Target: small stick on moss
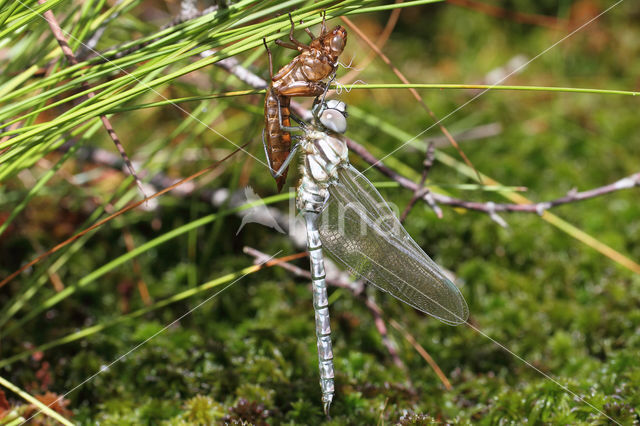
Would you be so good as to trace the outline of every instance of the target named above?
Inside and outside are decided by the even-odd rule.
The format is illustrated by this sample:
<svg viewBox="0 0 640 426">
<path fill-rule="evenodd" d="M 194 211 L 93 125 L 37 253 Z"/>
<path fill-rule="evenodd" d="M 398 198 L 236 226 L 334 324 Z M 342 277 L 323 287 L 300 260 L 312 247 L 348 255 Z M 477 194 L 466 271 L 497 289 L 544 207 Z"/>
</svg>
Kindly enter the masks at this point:
<svg viewBox="0 0 640 426">
<path fill-rule="evenodd" d="M 424 348 L 423 346 L 419 344 L 413 336 L 409 333 L 398 323 L 394 320 L 392 318 L 389 322 L 396 330 L 400 332 L 403 336 L 416 350 L 421 356 L 434 370 L 444 385 L 447 390 L 451 390 L 452 386 L 446 376 L 439 367 L 435 361 Z"/>
</svg>

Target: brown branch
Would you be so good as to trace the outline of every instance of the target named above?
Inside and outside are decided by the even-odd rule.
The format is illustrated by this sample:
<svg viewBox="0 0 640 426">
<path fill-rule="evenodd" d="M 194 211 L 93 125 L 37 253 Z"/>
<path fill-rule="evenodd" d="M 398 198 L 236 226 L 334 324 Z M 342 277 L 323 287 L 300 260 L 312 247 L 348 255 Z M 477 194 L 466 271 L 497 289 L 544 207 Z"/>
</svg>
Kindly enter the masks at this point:
<svg viewBox="0 0 640 426">
<path fill-rule="evenodd" d="M 491 211 L 498 212 L 521 212 L 534 213 L 541 215 L 547 210 L 554 207 L 565 204 L 582 201 L 625 189 L 629 189 L 635 187 L 640 187 L 640 172 L 638 172 L 616 181 L 610 184 L 584 191 L 579 192 L 574 189 L 570 191 L 563 197 L 544 202 L 540 202 L 532 204 L 489 203 L 472 202 L 458 199 L 438 194 L 437 198 L 439 203 L 462 208 L 490 213 Z"/>
<path fill-rule="evenodd" d="M 72 65 L 76 65 L 79 63 L 68 43 L 64 32 L 59 25 L 52 11 L 48 9 L 44 14 L 44 18 L 48 23 L 52 32 L 68 62 Z M 123 159 L 129 171 L 134 178 L 139 189 L 143 196 L 146 197 L 145 193 L 140 180 L 121 142 L 109 120 L 105 115 L 101 115 L 100 118 L 109 136 L 112 140 Z M 89 92 L 81 98 L 82 101 L 87 100 L 95 96 L 95 92 Z M 88 82 L 84 81 L 80 84 L 84 91 L 92 89 Z M 47 0 L 38 0 L 38 4 L 44 4 Z"/>
<path fill-rule="evenodd" d="M 61 242 L 46 252 L 27 263 L 4 279 L 0 283 L 1 288 L 23 272 L 36 264 L 43 259 L 56 252 L 67 245 L 75 241 L 79 238 L 118 216 L 166 193 L 183 184 L 195 179 L 204 174 L 216 168 L 222 164 L 228 159 L 245 148 L 249 144 L 247 143 L 238 148 L 222 159 L 192 175 L 177 182 L 152 195 L 137 202 L 132 203 L 74 235 Z"/>
<path fill-rule="evenodd" d="M 400 217 L 400 222 L 403 223 L 406 218 L 418 199 L 424 199 L 429 206 L 434 210 L 438 218 L 442 218 L 442 211 L 436 203 L 428 188 L 424 187 L 429 172 L 434 162 L 435 148 L 433 142 L 430 142 L 425 153 L 425 159 L 423 162 L 423 170 L 418 190 L 417 189 L 403 212 Z"/>
<path fill-rule="evenodd" d="M 640 186 L 640 171 L 607 185 L 581 192 L 572 190 L 565 196 L 549 201 L 530 204 L 520 204 L 467 201 L 432 192 L 435 203 L 484 212 L 491 215 L 497 212 L 520 212 L 535 213 L 541 215 L 548 209 L 561 205 L 585 200 L 621 190 Z M 402 186 L 415 192 L 419 189 L 419 185 L 387 167 L 361 145 L 351 139 L 347 139 L 349 149 L 354 152 L 378 170 Z"/>
</svg>

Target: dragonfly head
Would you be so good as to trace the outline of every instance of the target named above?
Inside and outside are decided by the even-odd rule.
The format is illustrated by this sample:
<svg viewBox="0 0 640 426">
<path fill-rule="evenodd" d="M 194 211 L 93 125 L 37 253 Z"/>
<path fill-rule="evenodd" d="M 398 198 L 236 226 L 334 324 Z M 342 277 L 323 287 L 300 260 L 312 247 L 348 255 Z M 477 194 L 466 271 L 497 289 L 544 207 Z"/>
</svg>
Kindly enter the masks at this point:
<svg viewBox="0 0 640 426">
<path fill-rule="evenodd" d="M 329 44 L 330 49 L 332 54 L 336 57 L 340 55 L 344 49 L 347 39 L 347 34 L 345 29 L 340 26 L 336 26 L 331 33 L 331 38 Z"/>
<path fill-rule="evenodd" d="M 312 42 L 311 47 L 321 49 L 326 54 L 330 56 L 332 62 L 335 63 L 345 47 L 347 39 L 347 33 L 345 29 L 338 25 L 332 30 L 321 34 L 317 39 Z"/>
<path fill-rule="evenodd" d="M 325 102 L 316 101 L 312 109 L 312 112 L 317 122 L 325 128 L 333 132 L 341 134 L 345 133 L 347 128 L 347 123 L 346 118 L 348 114 L 346 110 L 347 107 L 345 103 L 341 101 L 331 99 Z"/>
</svg>

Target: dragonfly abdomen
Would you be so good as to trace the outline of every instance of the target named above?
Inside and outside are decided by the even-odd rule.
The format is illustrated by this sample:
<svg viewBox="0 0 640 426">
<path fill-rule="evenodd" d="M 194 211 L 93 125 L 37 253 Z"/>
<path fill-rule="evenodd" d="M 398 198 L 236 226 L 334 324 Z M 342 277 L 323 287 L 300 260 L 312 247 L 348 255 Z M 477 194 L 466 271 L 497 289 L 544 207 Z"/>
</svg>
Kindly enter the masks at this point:
<svg viewBox="0 0 640 426">
<path fill-rule="evenodd" d="M 273 170 L 279 170 L 282 165 L 288 157 L 291 146 L 291 135 L 281 129 L 280 124 L 279 113 L 284 126 L 290 126 L 290 113 L 289 108 L 290 102 L 290 98 L 278 95 L 272 90 L 268 88 L 265 100 L 265 141 L 267 148 L 267 153 L 270 165 Z M 287 170 L 284 170 L 281 175 L 276 178 L 279 192 L 286 181 Z"/>
<path fill-rule="evenodd" d="M 317 220 L 325 206 L 329 196 L 328 186 L 337 178 L 337 169 L 341 163 L 347 159 L 348 155 L 346 144 L 340 139 L 325 132 L 310 131 L 306 134 L 303 147 L 303 158 L 302 177 L 297 196 L 297 204 L 305 219 L 307 230 L 307 243 L 311 265 L 311 273 L 313 293 L 313 302 L 315 314 L 318 357 L 323 406 L 326 415 L 327 414 L 334 395 L 334 370 L 327 288 L 321 242 Z"/>
<path fill-rule="evenodd" d="M 328 413 L 334 394 L 334 373 L 330 321 L 328 305 L 328 297 L 321 241 L 316 223 L 317 213 L 308 211 L 304 213 L 307 229 L 307 243 L 311 265 L 311 272 L 316 329 L 320 381 L 324 411 Z"/>
</svg>

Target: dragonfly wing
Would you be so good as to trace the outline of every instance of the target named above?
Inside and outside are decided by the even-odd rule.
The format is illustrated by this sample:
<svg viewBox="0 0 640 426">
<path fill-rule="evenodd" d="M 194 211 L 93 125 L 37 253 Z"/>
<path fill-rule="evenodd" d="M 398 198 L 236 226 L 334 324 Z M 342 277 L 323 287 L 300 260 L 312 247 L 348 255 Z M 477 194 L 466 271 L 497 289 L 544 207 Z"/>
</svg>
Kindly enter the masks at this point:
<svg viewBox="0 0 640 426">
<path fill-rule="evenodd" d="M 364 175 L 350 165 L 339 169 L 337 182 L 329 187 L 330 197 L 318 220 L 318 227 L 323 247 L 337 260 L 352 272 L 366 279 L 375 286 L 417 309 L 431 315 L 448 324 L 460 324 L 465 322 L 469 314 L 466 302 L 458 289 L 408 234 L 383 198 Z"/>
</svg>

